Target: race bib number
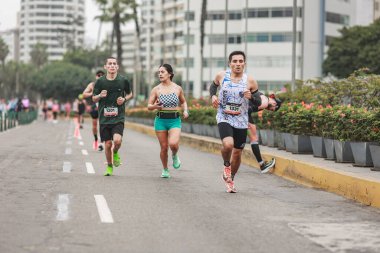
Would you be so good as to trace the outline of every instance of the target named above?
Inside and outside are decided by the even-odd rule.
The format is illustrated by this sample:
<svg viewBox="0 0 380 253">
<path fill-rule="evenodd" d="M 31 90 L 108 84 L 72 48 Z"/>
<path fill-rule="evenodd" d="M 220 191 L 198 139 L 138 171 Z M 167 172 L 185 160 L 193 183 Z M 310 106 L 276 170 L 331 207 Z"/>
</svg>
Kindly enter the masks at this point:
<svg viewBox="0 0 380 253">
<path fill-rule="evenodd" d="M 104 108 L 104 116 L 107 117 L 114 117 L 118 115 L 118 108 L 116 107 L 108 107 Z"/>
<path fill-rule="evenodd" d="M 241 112 L 241 104 L 229 103 L 227 103 L 224 110 L 224 113 L 234 115 L 239 115 Z"/>
</svg>

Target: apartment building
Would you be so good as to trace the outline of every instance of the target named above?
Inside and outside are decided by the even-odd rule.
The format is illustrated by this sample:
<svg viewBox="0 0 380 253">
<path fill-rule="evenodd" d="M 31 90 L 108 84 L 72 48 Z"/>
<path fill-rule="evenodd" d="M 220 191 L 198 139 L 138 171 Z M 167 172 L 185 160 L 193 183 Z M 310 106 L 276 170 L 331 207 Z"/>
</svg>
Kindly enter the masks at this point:
<svg viewBox="0 0 380 253">
<path fill-rule="evenodd" d="M 9 52 L 6 58 L 5 57 L 5 62 L 12 61 L 19 61 L 19 29 L 15 28 L 16 29 L 11 29 L 4 31 L 0 32 L 0 39 L 1 37 L 7 46 L 8 46 Z"/>
<path fill-rule="evenodd" d="M 293 0 L 228 0 L 208 1 L 207 10 L 207 16 L 204 29 L 205 34 L 202 61 L 200 56 L 201 46 L 201 30 L 200 25 L 202 0 L 142 0 L 141 9 L 143 67 L 146 71 L 150 80 L 154 81 L 154 75 L 160 63 L 167 62 L 173 65 L 176 75 L 181 77 L 183 88 L 195 97 L 207 95 L 208 85 L 219 70 L 225 69 L 227 64 L 226 59 L 231 51 L 242 50 L 246 52 L 247 58 L 247 66 L 246 71 L 258 81 L 261 90 L 276 91 L 282 90 L 285 84 L 291 82 L 292 74 L 293 4 Z M 338 37 L 340 28 L 358 25 L 368 25 L 373 21 L 374 5 L 372 0 L 298 0 L 296 8 L 296 79 L 306 79 L 322 77 L 322 63 L 326 55 L 329 43 L 333 37 Z M 226 14 L 228 21 L 226 25 L 225 18 Z"/>
<path fill-rule="evenodd" d="M 30 62 L 30 53 L 34 45 L 39 42 L 43 44 L 47 45 L 48 59 L 50 61 L 62 59 L 64 53 L 70 48 L 82 47 L 84 40 L 84 26 L 85 0 L 21 0 L 20 23 L 20 60 L 26 62 Z"/>
</svg>

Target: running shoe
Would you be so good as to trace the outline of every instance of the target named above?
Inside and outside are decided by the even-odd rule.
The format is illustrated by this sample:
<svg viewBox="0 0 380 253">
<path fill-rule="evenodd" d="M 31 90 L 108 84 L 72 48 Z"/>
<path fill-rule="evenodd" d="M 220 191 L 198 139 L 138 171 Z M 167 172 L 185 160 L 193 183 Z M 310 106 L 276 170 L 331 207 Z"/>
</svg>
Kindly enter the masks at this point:
<svg viewBox="0 0 380 253">
<path fill-rule="evenodd" d="M 271 169 L 272 168 L 274 167 L 276 160 L 275 162 L 275 158 L 272 158 L 272 160 L 268 162 L 264 162 L 261 166 L 260 164 L 260 169 L 262 174 L 269 172 Z"/>
<path fill-rule="evenodd" d="M 223 174 L 222 173 L 222 178 L 224 181 L 225 185 L 227 189 L 226 188 L 226 192 L 232 192 L 233 182 L 231 178 L 231 168 L 229 165 L 228 167 L 224 167 Z M 231 183 L 232 181 L 232 185 Z"/>
<path fill-rule="evenodd" d="M 164 178 L 170 178 L 169 170 L 166 168 L 162 170 L 162 172 L 161 177 Z"/>
<path fill-rule="evenodd" d="M 104 176 L 112 176 L 113 171 L 113 167 L 111 166 L 107 166 L 106 171 L 104 174 Z"/>
<path fill-rule="evenodd" d="M 103 147 L 102 144 L 99 144 L 98 149 L 98 151 L 103 151 Z"/>
<path fill-rule="evenodd" d="M 232 181 L 231 174 L 231 166 L 227 166 L 229 167 L 224 167 L 223 173 L 222 176 L 224 181 L 228 182 Z"/>
<path fill-rule="evenodd" d="M 119 154 L 118 153 L 114 153 L 113 156 L 113 165 L 116 167 L 120 166 L 121 163 Z"/>
<path fill-rule="evenodd" d="M 173 166 L 175 169 L 179 169 L 181 165 L 181 162 L 177 154 L 173 156 L 172 155 L 173 162 Z"/>
<path fill-rule="evenodd" d="M 232 179 L 231 182 L 229 184 L 229 189 L 230 189 L 229 193 L 237 193 L 237 191 L 235 187 L 234 182 Z"/>
</svg>

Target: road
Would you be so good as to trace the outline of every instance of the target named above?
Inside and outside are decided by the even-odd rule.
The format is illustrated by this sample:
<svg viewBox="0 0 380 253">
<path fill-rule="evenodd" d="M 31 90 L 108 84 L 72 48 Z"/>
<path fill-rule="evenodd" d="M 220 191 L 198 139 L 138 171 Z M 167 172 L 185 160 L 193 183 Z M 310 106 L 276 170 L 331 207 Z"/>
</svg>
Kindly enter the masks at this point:
<svg viewBox="0 0 380 253">
<path fill-rule="evenodd" d="M 155 138 L 125 129 L 121 151 L 122 166 L 114 170 L 114 177 L 104 177 L 105 163 L 104 153 L 92 150 L 92 135 L 88 118 L 80 134 L 81 139 L 75 136 L 75 123 L 62 120 L 57 124 L 39 121 L 0 133 L 0 253 L 40 252 L 238 252 L 380 252 L 380 213 L 378 209 L 361 205 L 334 194 L 300 186 L 270 174 L 261 175 L 257 170 L 243 164 L 235 180 L 239 192 L 235 194 L 226 193 L 221 177 L 222 163 L 220 156 L 203 152 L 184 146 L 180 146 L 181 169 L 177 171 L 171 167 L 171 179 L 160 179 L 161 167 L 159 156 L 159 144 Z"/>
</svg>

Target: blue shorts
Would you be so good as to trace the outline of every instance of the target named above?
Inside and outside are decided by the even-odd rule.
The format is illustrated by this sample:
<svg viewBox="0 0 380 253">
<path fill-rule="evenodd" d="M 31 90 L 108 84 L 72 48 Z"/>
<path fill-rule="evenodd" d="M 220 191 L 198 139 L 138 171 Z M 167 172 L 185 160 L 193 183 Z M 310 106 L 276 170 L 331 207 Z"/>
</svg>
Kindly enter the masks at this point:
<svg viewBox="0 0 380 253">
<path fill-rule="evenodd" d="M 181 130 L 181 119 L 180 117 L 173 119 L 164 119 L 157 117 L 155 117 L 154 123 L 154 127 L 155 131 L 167 131 L 173 128 L 180 128 Z"/>
</svg>

